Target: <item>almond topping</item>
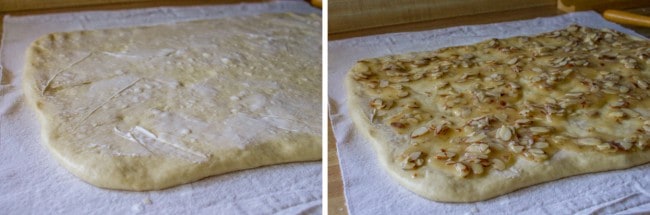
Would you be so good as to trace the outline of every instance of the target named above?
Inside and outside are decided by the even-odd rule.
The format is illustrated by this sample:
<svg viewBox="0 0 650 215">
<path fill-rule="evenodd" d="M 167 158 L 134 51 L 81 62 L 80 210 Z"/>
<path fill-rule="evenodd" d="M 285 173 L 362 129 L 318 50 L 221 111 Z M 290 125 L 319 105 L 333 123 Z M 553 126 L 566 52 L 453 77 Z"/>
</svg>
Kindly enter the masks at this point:
<svg viewBox="0 0 650 215">
<path fill-rule="evenodd" d="M 547 148 L 550 145 L 546 142 L 535 142 L 532 147 L 534 148 L 541 149 Z"/>
<path fill-rule="evenodd" d="M 450 159 L 456 156 L 456 153 L 447 151 L 445 150 L 441 150 L 435 154 L 435 158 L 439 160 L 445 160 Z"/>
<path fill-rule="evenodd" d="M 601 143 L 603 144 L 596 145 L 596 149 L 603 151 L 612 151 L 614 150 L 613 146 L 607 143 Z"/>
<path fill-rule="evenodd" d="M 532 120 L 526 119 L 519 119 L 515 121 L 515 123 L 516 125 L 521 127 L 526 126 L 532 124 Z"/>
<path fill-rule="evenodd" d="M 600 139 L 596 138 L 580 138 L 582 139 L 578 139 L 577 142 L 578 144 L 588 146 L 595 146 L 603 143 L 602 142 Z"/>
<path fill-rule="evenodd" d="M 466 152 L 481 154 L 489 154 L 490 152 L 490 150 L 488 145 L 483 143 L 474 143 L 472 144 L 466 148 Z"/>
<path fill-rule="evenodd" d="M 397 97 L 403 98 L 409 95 L 409 92 L 407 91 L 399 91 L 397 95 L 399 96 Z"/>
<path fill-rule="evenodd" d="M 458 176 L 463 177 L 467 176 L 469 173 L 468 167 L 461 163 L 456 163 L 454 166 L 455 170 L 456 168 L 457 174 Z"/>
<path fill-rule="evenodd" d="M 616 119 L 620 119 L 625 117 L 626 116 L 624 112 L 618 111 L 613 111 L 608 113 L 608 117 L 614 118 Z"/>
<path fill-rule="evenodd" d="M 517 58 L 513 58 L 506 63 L 509 65 L 513 65 L 517 63 L 519 59 Z"/>
<path fill-rule="evenodd" d="M 648 83 L 642 80 L 637 80 L 637 86 L 639 86 L 639 88 L 644 89 L 648 89 Z"/>
<path fill-rule="evenodd" d="M 504 125 L 501 125 L 503 126 L 498 129 L 497 128 L 496 134 L 497 138 L 502 140 L 504 141 L 508 141 L 511 139 L 512 135 L 512 130 Z"/>
<path fill-rule="evenodd" d="M 404 161 L 402 164 L 402 169 L 407 170 L 411 170 L 415 168 L 415 163 L 411 162 Z"/>
<path fill-rule="evenodd" d="M 543 160 L 547 158 L 548 158 L 548 156 L 543 150 L 534 148 L 528 150 L 528 153 L 530 153 L 536 161 Z"/>
<path fill-rule="evenodd" d="M 413 138 L 417 138 L 422 136 L 429 132 L 429 129 L 426 127 L 420 127 L 416 129 L 411 133 L 411 137 Z"/>
<path fill-rule="evenodd" d="M 511 151 L 515 153 L 521 153 L 524 149 L 526 147 L 517 144 L 513 142 L 510 142 L 508 146 Z"/>
<path fill-rule="evenodd" d="M 470 134 L 469 138 L 466 139 L 466 142 L 471 143 L 479 142 L 487 138 L 487 137 L 484 133 L 480 133 L 476 134 L 472 133 L 474 134 Z"/>
<path fill-rule="evenodd" d="M 620 145 L 623 150 L 629 150 L 633 145 L 635 141 L 629 138 L 625 138 L 624 140 L 618 143 L 618 145 Z"/>
<path fill-rule="evenodd" d="M 549 128 L 545 127 L 530 127 L 529 129 L 534 135 L 545 134 L 550 132 L 551 130 Z"/>
<path fill-rule="evenodd" d="M 505 164 L 502 160 L 498 159 L 497 160 L 496 158 L 491 160 L 492 164 L 492 165 L 495 169 L 500 170 L 500 171 L 505 170 Z"/>
<path fill-rule="evenodd" d="M 379 85 L 380 88 L 384 88 L 389 86 L 389 81 L 385 80 L 380 80 Z"/>
<path fill-rule="evenodd" d="M 410 161 L 414 161 L 418 159 L 422 154 L 423 153 L 419 151 L 415 151 L 415 152 L 410 153 L 408 157 L 409 162 Z"/>
<path fill-rule="evenodd" d="M 472 170 L 473 174 L 479 174 L 483 173 L 484 169 L 482 165 L 478 163 L 471 163 L 470 166 Z"/>
</svg>

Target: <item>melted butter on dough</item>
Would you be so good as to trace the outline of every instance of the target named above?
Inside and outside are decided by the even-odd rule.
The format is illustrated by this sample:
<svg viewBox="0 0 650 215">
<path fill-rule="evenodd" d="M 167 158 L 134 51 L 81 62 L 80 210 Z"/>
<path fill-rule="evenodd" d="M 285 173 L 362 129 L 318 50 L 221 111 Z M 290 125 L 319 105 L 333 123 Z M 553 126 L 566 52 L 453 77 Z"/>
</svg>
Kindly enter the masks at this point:
<svg viewBox="0 0 650 215">
<path fill-rule="evenodd" d="M 650 42 L 607 29 L 591 29 L 573 25 L 564 29 L 530 37 L 525 36 L 502 39 L 492 39 L 472 45 L 444 48 L 436 51 L 415 53 L 360 60 L 350 71 L 346 81 L 353 120 L 360 130 L 370 137 L 383 167 L 404 186 L 416 193 L 432 200 L 455 202 L 479 201 L 507 193 L 526 186 L 579 174 L 625 168 L 649 162 L 650 156 L 647 147 L 650 142 L 650 94 L 648 90 L 650 78 Z"/>
</svg>

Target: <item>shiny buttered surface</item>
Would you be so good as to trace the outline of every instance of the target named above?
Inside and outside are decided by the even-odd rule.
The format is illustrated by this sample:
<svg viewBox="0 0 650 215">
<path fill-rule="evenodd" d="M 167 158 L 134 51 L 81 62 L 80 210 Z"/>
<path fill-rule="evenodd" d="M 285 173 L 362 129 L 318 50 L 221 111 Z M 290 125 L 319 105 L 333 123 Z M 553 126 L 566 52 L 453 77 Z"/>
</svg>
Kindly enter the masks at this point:
<svg viewBox="0 0 650 215">
<path fill-rule="evenodd" d="M 650 42 L 607 29 L 594 29 L 573 25 L 567 28 L 539 35 L 487 40 L 476 44 L 423 52 L 361 60 L 349 71 L 347 84 L 352 115 L 357 127 L 371 139 L 380 162 L 400 183 L 416 193 L 433 200 L 456 202 L 476 201 L 490 198 L 527 186 L 568 176 L 591 172 L 625 168 L 650 161 L 650 153 L 647 149 L 650 139 L 650 90 Z"/>
</svg>

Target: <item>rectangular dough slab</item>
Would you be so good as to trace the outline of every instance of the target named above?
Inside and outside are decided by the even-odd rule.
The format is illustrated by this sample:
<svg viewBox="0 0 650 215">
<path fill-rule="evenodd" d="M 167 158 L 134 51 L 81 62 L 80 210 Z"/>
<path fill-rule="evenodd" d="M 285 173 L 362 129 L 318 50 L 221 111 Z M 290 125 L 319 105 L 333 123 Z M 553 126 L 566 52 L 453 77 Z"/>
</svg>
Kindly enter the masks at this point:
<svg viewBox="0 0 650 215">
<path fill-rule="evenodd" d="M 28 50 L 23 83 L 28 101 L 39 113 L 44 143 L 60 164 L 82 179 L 97 186 L 114 189 L 141 190 L 161 189 L 232 171 L 280 163 L 317 160 L 321 158 L 320 110 L 321 90 L 320 32 L 321 24 L 319 16 L 287 13 L 237 17 L 154 26 L 50 34 L 37 39 Z"/>
</svg>

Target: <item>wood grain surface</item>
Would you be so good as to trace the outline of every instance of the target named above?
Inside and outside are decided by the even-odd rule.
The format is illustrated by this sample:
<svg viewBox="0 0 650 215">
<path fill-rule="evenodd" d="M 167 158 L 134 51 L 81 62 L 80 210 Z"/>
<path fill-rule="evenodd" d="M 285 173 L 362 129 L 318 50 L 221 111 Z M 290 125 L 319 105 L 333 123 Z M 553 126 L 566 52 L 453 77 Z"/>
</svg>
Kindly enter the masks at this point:
<svg viewBox="0 0 650 215">
<path fill-rule="evenodd" d="M 329 24 L 328 28 L 330 33 L 339 33 L 364 29 L 418 22 L 470 15 L 505 11 L 546 6 L 556 6 L 555 0 L 501 0 L 497 1 L 485 0 L 466 0 L 462 1 L 452 0 L 402 0 L 398 1 L 392 0 L 330 0 L 328 4 L 329 8 Z"/>
<path fill-rule="evenodd" d="M 425 21 L 378 27 L 353 30 L 342 32 L 328 32 L 328 40 L 336 40 L 362 36 L 399 32 L 418 31 L 442 28 L 455 26 L 483 24 L 508 21 L 520 20 L 559 15 L 563 13 L 563 12 L 557 9 L 555 5 L 551 5 L 547 6 L 530 7 L 517 10 L 513 10 L 490 13 L 477 14 L 454 17 Z M 332 19 L 330 14 L 330 20 Z"/>
<path fill-rule="evenodd" d="M 336 142 L 331 125 L 331 121 L 328 116 L 328 184 L 328 213 L 332 215 L 347 215 L 348 212 L 343 191 L 343 184 L 337 153 Z"/>
<path fill-rule="evenodd" d="M 624 9 L 637 8 L 650 7 L 650 1 L 644 0 L 600 0 L 596 1 L 592 0 L 557 0 L 557 7 L 561 10 L 567 12 L 579 11 L 590 10 L 595 10 L 601 12 L 607 9 Z"/>
</svg>

